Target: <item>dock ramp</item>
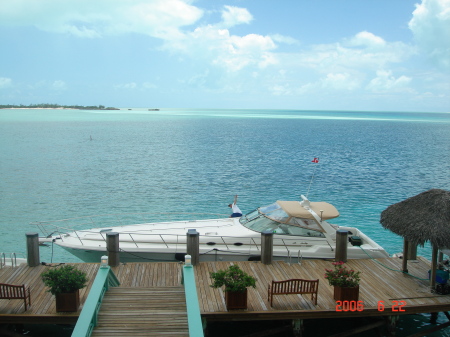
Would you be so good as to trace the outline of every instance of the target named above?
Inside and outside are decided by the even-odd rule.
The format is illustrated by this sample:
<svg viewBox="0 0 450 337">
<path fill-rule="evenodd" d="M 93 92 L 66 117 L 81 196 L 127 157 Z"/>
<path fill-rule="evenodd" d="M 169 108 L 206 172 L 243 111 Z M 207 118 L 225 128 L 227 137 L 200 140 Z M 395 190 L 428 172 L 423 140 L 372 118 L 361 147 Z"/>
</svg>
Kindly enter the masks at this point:
<svg viewBox="0 0 450 337">
<path fill-rule="evenodd" d="M 110 288 L 105 295 L 98 316 L 98 323 L 92 333 L 91 337 L 98 337 L 131 336 L 135 337 L 144 336 L 162 336 L 166 335 L 175 336 L 189 336 L 187 312 L 184 286 L 165 286 L 163 287 L 118 287 Z"/>
</svg>

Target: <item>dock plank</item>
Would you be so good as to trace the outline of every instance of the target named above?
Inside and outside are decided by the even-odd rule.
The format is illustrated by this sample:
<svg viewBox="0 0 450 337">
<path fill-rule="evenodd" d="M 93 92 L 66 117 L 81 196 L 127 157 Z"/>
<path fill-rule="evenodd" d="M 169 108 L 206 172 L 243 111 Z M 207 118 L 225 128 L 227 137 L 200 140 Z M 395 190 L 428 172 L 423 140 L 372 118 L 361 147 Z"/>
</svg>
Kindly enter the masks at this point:
<svg viewBox="0 0 450 337">
<path fill-rule="evenodd" d="M 178 336 L 189 336 L 187 318 L 187 313 L 184 290 L 183 286 L 162 286 L 158 285 L 155 287 L 120 287 L 112 288 L 105 294 L 98 317 L 98 324 L 92 333 L 92 337 L 106 336 L 110 335 L 133 336 L 158 336 L 168 332 Z M 143 271 L 146 266 L 140 266 Z M 165 266 L 160 266 L 162 272 Z"/>
</svg>

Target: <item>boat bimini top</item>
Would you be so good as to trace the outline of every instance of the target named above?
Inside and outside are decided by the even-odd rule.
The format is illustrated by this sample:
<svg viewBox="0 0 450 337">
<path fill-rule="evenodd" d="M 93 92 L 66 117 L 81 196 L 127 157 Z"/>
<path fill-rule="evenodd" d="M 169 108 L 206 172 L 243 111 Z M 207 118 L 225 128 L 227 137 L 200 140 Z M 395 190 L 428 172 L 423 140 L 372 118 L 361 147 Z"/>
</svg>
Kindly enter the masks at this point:
<svg viewBox="0 0 450 337">
<path fill-rule="evenodd" d="M 332 235 L 335 233 L 335 228 L 325 221 L 339 216 L 338 210 L 331 204 L 324 202 L 310 202 L 306 197 L 302 196 L 303 201 L 278 201 L 268 206 L 261 207 L 245 215 L 240 218 L 240 223 L 250 229 L 259 232 L 269 231 L 278 234 L 306 236 L 323 237 L 327 234 Z"/>
</svg>

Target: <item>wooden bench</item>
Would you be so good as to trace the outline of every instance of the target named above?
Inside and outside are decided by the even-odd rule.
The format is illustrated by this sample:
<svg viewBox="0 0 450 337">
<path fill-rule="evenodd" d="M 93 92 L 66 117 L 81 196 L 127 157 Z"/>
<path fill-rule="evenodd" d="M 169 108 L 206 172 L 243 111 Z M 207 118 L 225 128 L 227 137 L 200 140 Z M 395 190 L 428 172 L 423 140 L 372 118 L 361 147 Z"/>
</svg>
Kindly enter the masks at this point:
<svg viewBox="0 0 450 337">
<path fill-rule="evenodd" d="M 318 291 L 319 279 L 315 280 L 295 279 L 289 279 L 291 280 L 277 281 L 272 281 L 272 285 L 268 284 L 268 302 L 269 300 L 272 307 L 273 297 L 275 295 L 300 294 L 311 294 L 311 299 L 317 306 L 317 295 Z"/>
<path fill-rule="evenodd" d="M 30 288 L 25 285 L 16 285 L 6 284 L 0 283 L 0 299 L 22 299 L 24 300 L 25 308 L 25 312 L 31 304 Z M 28 299 L 28 307 L 27 304 L 27 297 Z"/>
</svg>

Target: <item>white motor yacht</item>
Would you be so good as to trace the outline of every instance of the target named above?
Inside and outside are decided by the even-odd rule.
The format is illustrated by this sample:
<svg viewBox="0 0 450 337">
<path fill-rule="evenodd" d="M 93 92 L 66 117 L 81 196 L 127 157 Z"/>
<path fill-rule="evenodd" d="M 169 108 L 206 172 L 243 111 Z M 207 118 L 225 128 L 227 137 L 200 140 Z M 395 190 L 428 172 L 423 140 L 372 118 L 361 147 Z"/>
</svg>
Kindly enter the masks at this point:
<svg viewBox="0 0 450 337">
<path fill-rule="evenodd" d="M 338 217 L 339 213 L 333 205 L 325 202 L 311 202 L 302 195 L 302 201 L 278 201 L 268 206 L 260 207 L 249 213 L 238 218 L 222 218 L 202 220 L 153 222 L 125 225 L 114 225 L 98 228 L 76 230 L 69 228 L 60 222 L 45 222 L 35 223 L 46 236 L 43 241 L 51 241 L 86 262 L 98 262 L 106 253 L 106 233 L 111 232 L 119 233 L 120 262 L 167 261 L 183 261 L 186 250 L 187 230 L 196 230 L 199 234 L 200 261 L 236 261 L 259 260 L 261 255 L 261 232 L 273 232 L 273 259 L 296 263 L 302 259 L 331 259 L 335 257 L 336 237 L 336 230 L 348 230 L 347 258 L 352 259 L 381 258 L 390 256 L 384 249 L 357 228 L 333 225 L 328 220 Z"/>
</svg>

